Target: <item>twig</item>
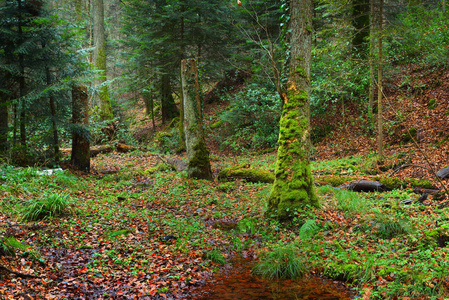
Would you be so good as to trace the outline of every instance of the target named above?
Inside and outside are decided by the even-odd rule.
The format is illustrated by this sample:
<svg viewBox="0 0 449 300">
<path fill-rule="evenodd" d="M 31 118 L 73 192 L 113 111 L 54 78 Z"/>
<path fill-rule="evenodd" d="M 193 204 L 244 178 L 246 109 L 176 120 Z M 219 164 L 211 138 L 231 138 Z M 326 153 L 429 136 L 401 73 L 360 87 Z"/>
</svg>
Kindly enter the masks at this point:
<svg viewBox="0 0 449 300">
<path fill-rule="evenodd" d="M 22 278 L 43 278 L 43 277 L 35 275 L 22 273 L 15 271 L 9 269 L 1 264 L 0 265 L 0 270 L 4 270 L 8 272 L 13 274 Z"/>
</svg>

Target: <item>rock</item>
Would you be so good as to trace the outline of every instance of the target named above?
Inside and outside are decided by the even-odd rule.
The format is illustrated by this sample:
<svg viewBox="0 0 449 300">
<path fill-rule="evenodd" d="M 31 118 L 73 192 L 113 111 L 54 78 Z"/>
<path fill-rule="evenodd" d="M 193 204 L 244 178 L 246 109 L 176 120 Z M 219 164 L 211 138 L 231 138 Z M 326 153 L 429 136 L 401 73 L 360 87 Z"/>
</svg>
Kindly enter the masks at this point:
<svg viewBox="0 0 449 300">
<path fill-rule="evenodd" d="M 55 173 L 60 173 L 64 171 L 60 168 L 55 168 L 57 169 L 50 169 L 39 171 L 36 172 L 37 175 L 53 175 Z"/>
<path fill-rule="evenodd" d="M 163 239 L 164 241 L 175 240 L 178 238 L 174 236 L 169 234 L 169 235 L 164 236 Z"/>
<path fill-rule="evenodd" d="M 436 175 L 441 179 L 444 179 L 449 177 L 449 166 L 447 167 L 446 167 L 438 171 Z"/>
<path fill-rule="evenodd" d="M 171 158 L 167 159 L 167 164 L 168 164 L 174 168 L 177 172 L 181 172 L 185 170 L 188 166 L 187 163 L 180 159 L 175 157 L 176 158 Z"/>
<path fill-rule="evenodd" d="M 400 201 L 400 204 L 407 205 L 409 205 L 413 203 L 414 201 L 414 199 L 407 199 Z"/>
<path fill-rule="evenodd" d="M 385 191 L 385 185 L 381 183 L 375 181 L 365 180 L 356 180 L 344 185 L 343 185 L 338 188 L 342 189 L 346 189 L 358 192 L 368 192 L 381 191 Z"/>
</svg>

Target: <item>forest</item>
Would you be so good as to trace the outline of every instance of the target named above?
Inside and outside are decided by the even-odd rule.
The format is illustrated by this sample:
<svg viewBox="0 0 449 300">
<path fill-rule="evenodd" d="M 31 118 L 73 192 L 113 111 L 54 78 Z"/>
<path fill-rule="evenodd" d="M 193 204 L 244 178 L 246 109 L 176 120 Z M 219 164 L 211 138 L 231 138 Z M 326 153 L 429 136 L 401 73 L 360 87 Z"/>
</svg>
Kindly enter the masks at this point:
<svg viewBox="0 0 449 300">
<path fill-rule="evenodd" d="M 437 299 L 449 299 L 449 8 L 443 0 L 0 0 L 0 299 Z"/>
</svg>

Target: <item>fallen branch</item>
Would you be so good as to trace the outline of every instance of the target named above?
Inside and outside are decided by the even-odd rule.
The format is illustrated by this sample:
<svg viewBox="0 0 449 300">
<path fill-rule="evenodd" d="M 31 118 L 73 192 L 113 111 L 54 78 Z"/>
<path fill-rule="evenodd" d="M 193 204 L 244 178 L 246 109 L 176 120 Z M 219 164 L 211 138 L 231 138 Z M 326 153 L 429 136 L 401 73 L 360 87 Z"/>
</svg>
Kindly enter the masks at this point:
<svg viewBox="0 0 449 300">
<path fill-rule="evenodd" d="M 24 278 L 36 278 L 40 279 L 43 277 L 39 276 L 30 274 L 27 274 L 11 270 L 1 264 L 0 265 L 0 270 L 3 270 L 9 273 L 11 273 L 19 277 Z"/>
</svg>

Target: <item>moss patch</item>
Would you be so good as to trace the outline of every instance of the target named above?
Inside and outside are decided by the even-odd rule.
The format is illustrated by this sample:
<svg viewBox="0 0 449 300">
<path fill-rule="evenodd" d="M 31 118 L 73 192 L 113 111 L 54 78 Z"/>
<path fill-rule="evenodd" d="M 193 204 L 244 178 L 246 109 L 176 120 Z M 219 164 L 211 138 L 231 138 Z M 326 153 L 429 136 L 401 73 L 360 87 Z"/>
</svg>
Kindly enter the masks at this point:
<svg viewBox="0 0 449 300">
<path fill-rule="evenodd" d="M 274 174 L 266 170 L 258 168 L 253 168 L 248 164 L 241 164 L 236 166 L 227 168 L 219 172 L 218 177 L 218 181 L 226 181 L 238 179 L 244 179 L 249 182 L 253 182 L 255 183 L 259 182 L 266 183 L 273 183 L 275 179 Z"/>
</svg>

